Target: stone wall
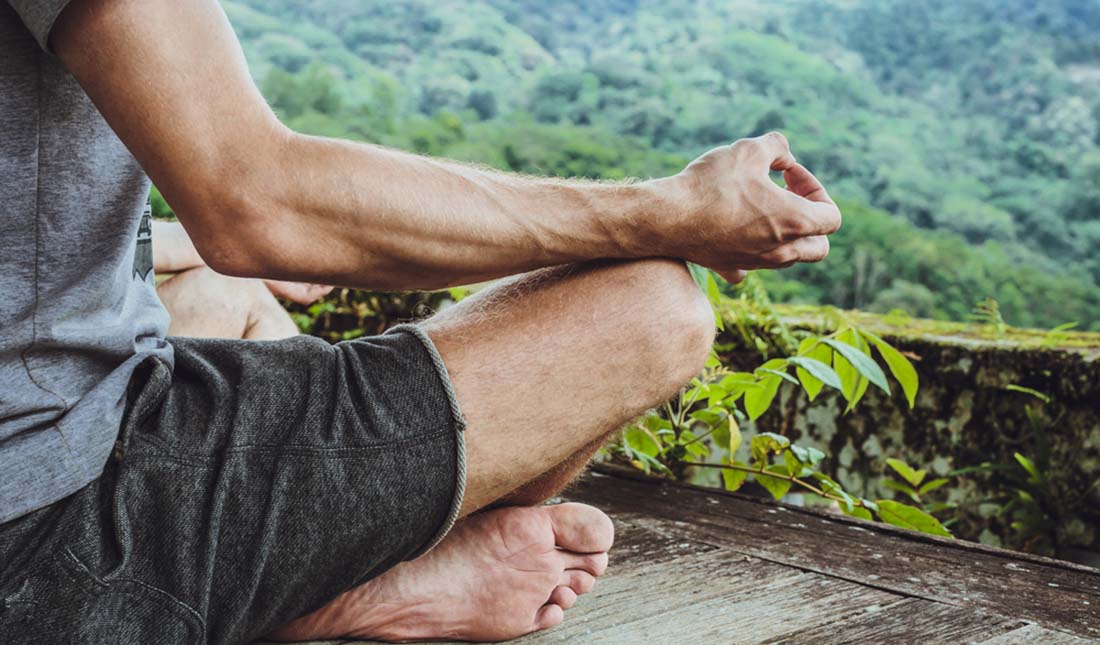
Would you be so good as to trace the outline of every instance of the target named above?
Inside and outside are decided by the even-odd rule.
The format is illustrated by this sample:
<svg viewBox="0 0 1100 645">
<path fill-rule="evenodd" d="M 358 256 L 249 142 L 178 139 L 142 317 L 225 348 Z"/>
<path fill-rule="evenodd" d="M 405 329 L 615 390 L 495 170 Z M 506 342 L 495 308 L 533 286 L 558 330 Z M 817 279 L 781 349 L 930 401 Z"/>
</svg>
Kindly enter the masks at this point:
<svg viewBox="0 0 1100 645">
<path fill-rule="evenodd" d="M 1049 440 L 1051 455 L 1050 483 L 1058 556 L 1087 561 L 1100 554 L 1100 400 L 1100 350 L 1048 348 L 1034 342 L 988 341 L 948 337 L 890 336 L 889 330 L 881 330 L 895 346 L 920 358 L 914 361 L 920 376 L 920 388 L 915 407 L 910 411 L 897 387 L 889 397 L 872 387 L 855 411 L 845 415 L 843 401 L 835 394 L 824 394 L 810 405 L 801 391 L 787 385 L 778 403 L 755 425 L 770 432 L 784 430 L 792 439 L 816 445 L 831 455 L 825 468 L 849 490 L 869 496 L 891 496 L 880 483 L 888 457 L 898 457 L 937 476 L 946 476 L 954 470 L 987 462 L 1015 464 L 1013 453 L 1035 454 L 1033 423 L 1026 413 L 1029 405 Z M 1036 546 L 1012 543 L 1008 519 L 997 515 L 998 506 L 987 502 L 1004 492 L 986 475 L 957 476 L 938 496 L 960 504 L 955 532 L 962 537 L 1019 548 Z M 759 364 L 759 356 L 732 355 L 728 362 L 742 370 Z M 1048 404 L 1031 395 L 1004 389 L 1011 384 L 1032 388 L 1050 397 Z"/>
</svg>

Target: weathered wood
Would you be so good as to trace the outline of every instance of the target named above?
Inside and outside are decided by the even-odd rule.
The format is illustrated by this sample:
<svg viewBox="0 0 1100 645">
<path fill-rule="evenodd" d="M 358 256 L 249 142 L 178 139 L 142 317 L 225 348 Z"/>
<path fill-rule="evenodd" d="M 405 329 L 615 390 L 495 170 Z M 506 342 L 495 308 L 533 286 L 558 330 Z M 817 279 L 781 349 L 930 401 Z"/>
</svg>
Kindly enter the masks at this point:
<svg viewBox="0 0 1100 645">
<path fill-rule="evenodd" d="M 1088 640 L 1071 635 L 1046 629 L 1034 624 L 1028 624 L 1023 627 L 997 636 L 985 641 L 981 641 L 980 645 L 1087 645 L 1091 643 L 1095 644 L 1096 640 L 1092 639 Z"/>
<path fill-rule="evenodd" d="M 744 558 L 733 562 L 715 561 L 715 552 L 689 563 L 694 558 L 685 558 L 650 569 L 636 571 L 600 582 L 604 587 L 599 596 L 588 601 L 586 609 L 555 630 L 521 639 L 525 645 L 559 642 L 608 643 L 761 643 L 771 638 L 826 624 L 833 620 L 867 611 L 899 599 L 891 594 L 815 574 L 792 574 L 794 570 L 769 571 L 762 562 Z M 700 566 L 691 587 L 663 583 L 682 574 L 681 566 Z"/>
<path fill-rule="evenodd" d="M 845 643 L 919 643 L 927 645 L 970 643 L 1010 632 L 1025 625 L 1023 621 L 993 614 L 914 598 L 910 598 L 873 612 L 823 625 L 774 642 L 786 645 L 829 645 Z"/>
<path fill-rule="evenodd" d="M 1086 567 L 959 541 L 926 536 L 817 511 L 761 502 L 742 496 L 670 483 L 631 480 L 594 472 L 579 483 L 570 497 L 591 503 L 612 513 L 629 514 L 639 511 L 638 500 L 644 499 L 644 511 L 648 517 L 669 520 L 666 530 L 716 545 L 735 545 L 741 552 L 759 558 L 911 596 L 1018 617 L 1049 628 L 1092 638 L 1100 638 L 1100 572 Z"/>
<path fill-rule="evenodd" d="M 789 507 L 722 492 L 604 473 L 587 474 L 565 497 L 597 505 L 610 514 L 618 531 L 610 568 L 591 594 L 581 597 L 560 627 L 514 641 L 526 645 L 557 643 L 791 643 L 983 643 L 987 645 L 1080 645 L 1100 639 L 1100 570 L 961 542 L 933 538 L 814 510 Z M 325 645 L 342 645 L 351 641 L 328 641 Z"/>
</svg>

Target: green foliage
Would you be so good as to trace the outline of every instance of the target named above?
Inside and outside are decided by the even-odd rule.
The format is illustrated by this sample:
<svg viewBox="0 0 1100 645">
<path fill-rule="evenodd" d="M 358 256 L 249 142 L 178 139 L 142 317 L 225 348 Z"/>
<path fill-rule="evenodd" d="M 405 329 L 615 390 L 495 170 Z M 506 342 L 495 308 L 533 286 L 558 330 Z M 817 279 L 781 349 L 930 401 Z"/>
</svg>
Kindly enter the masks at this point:
<svg viewBox="0 0 1100 645">
<path fill-rule="evenodd" d="M 797 3 L 728 4 L 710 0 L 668 4 L 617 0 L 597 3 L 490 0 L 469 3 L 225 0 L 255 76 L 275 110 L 295 129 L 313 134 L 365 140 L 529 173 L 611 179 L 670 175 L 707 147 L 779 127 L 792 140 L 796 154 L 844 201 L 845 226 L 836 237 L 830 261 L 765 278 L 777 301 L 819 303 L 884 312 L 899 308 L 915 316 L 966 320 L 976 299 L 995 297 L 1005 321 L 1018 326 L 1051 326 L 1073 318 L 1085 329 L 1100 328 L 1100 213 L 1096 187 L 1100 184 L 1100 87 L 1088 69 L 1100 22 L 1091 0 L 935 2 L 809 0 Z"/>
<path fill-rule="evenodd" d="M 1030 428 L 1023 450 L 1014 452 L 1012 461 L 1005 463 L 986 462 L 976 466 L 957 470 L 953 475 L 976 475 L 989 477 L 991 487 L 998 492 L 987 502 L 1007 524 L 1006 544 L 1014 548 L 1056 557 L 1062 551 L 1061 529 L 1084 515 L 1083 510 L 1094 506 L 1096 495 L 1100 490 L 1100 477 L 1074 494 L 1065 495 L 1052 484 L 1051 472 L 1057 467 L 1052 458 L 1048 435 L 1061 421 L 1062 413 L 1050 396 L 1030 388 L 1013 384 L 1004 388 L 1031 401 L 1025 407 Z"/>
<path fill-rule="evenodd" d="M 648 473 L 683 478 L 689 469 L 721 469 L 724 488 L 734 491 L 753 481 L 778 501 L 794 490 L 813 494 L 837 504 L 843 512 L 865 519 L 877 518 L 893 525 L 948 537 L 951 533 L 919 502 L 925 472 L 913 470 L 899 461 L 891 465 L 905 477 L 917 506 L 891 500 L 868 500 L 853 496 L 819 469 L 827 455 L 814 447 L 795 444 L 783 434 L 758 430 L 745 447 L 739 420 L 756 422 L 774 404 L 781 387 L 803 388 L 812 399 L 825 387 L 839 391 L 853 408 L 871 382 L 888 394 L 890 390 L 885 371 L 875 360 L 870 347 L 875 346 L 912 405 L 918 386 L 916 372 L 906 357 L 882 339 L 842 321 L 837 330 L 827 335 L 804 334 L 791 356 L 770 358 L 751 372 L 732 372 L 713 356 L 702 374 L 672 401 L 628 426 L 612 451 L 633 466 Z M 702 269 L 692 268 L 693 275 L 706 293 L 715 279 Z M 730 302 L 716 296 L 719 311 L 725 311 Z M 922 492 L 927 492 L 943 484 L 932 481 Z"/>
<path fill-rule="evenodd" d="M 348 289 L 337 289 L 321 300 L 307 306 L 287 302 L 287 308 L 302 333 L 314 335 L 333 342 L 369 335 L 379 334 L 395 324 L 422 319 L 443 308 L 466 297 L 470 291 L 460 288 L 453 288 L 448 290 L 433 292 L 395 293 L 370 292 Z"/>
</svg>

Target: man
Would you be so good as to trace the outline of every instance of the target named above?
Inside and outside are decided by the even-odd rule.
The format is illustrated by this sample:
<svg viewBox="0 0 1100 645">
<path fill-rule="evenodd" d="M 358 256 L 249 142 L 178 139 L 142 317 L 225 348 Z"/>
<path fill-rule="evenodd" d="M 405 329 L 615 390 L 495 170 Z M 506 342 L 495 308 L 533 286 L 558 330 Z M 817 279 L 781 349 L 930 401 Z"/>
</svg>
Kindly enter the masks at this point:
<svg viewBox="0 0 1100 645">
<path fill-rule="evenodd" d="M 0 306 L 0 642 L 239 643 L 273 630 L 283 639 L 343 635 L 389 639 L 504 639 L 553 626 L 605 569 L 613 532 L 607 516 L 586 505 L 539 506 L 573 477 L 603 440 L 630 418 L 670 397 L 701 368 L 713 338 L 712 315 L 680 259 L 698 262 L 737 282 L 747 270 L 823 259 L 841 217 L 821 186 L 775 134 L 715 149 L 672 177 L 621 186 L 520 177 L 343 141 L 297 135 L 281 125 L 257 93 L 227 19 L 215 0 L 7 0 L 0 4 L 1 301 Z M 146 175 L 158 184 L 207 264 L 221 274 L 384 289 L 429 289 L 516 275 L 421 324 L 334 346 L 303 336 L 276 342 L 166 339 L 167 319 L 156 299 L 139 218 L 148 186 Z M 788 191 L 769 181 L 769 170 L 784 171 Z"/>
<path fill-rule="evenodd" d="M 219 274 L 210 269 L 197 251 L 183 227 L 179 223 L 155 221 L 151 224 L 153 269 L 158 275 L 173 274 L 167 279 L 157 283 L 157 294 L 169 315 L 168 336 L 261 340 L 276 340 L 289 338 L 299 333 L 297 327 L 276 297 L 306 305 L 311 304 L 331 291 L 331 286 L 279 281 L 236 278 Z"/>
</svg>

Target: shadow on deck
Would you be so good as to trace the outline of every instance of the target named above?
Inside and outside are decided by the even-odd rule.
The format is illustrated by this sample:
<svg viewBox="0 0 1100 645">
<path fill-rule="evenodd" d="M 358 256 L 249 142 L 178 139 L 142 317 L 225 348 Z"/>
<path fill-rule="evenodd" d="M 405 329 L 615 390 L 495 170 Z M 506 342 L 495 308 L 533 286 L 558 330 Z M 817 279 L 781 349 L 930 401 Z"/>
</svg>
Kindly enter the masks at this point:
<svg viewBox="0 0 1100 645">
<path fill-rule="evenodd" d="M 593 592 L 581 598 L 560 627 L 514 641 L 526 645 L 549 643 L 813 643 L 959 643 L 1053 645 L 1100 642 L 1100 570 L 965 542 L 936 538 L 819 511 L 764 502 L 741 495 L 637 478 L 623 472 L 602 470 L 585 476 L 565 497 L 595 505 L 609 513 L 617 526 L 617 542 L 611 553 L 611 567 Z"/>
</svg>

